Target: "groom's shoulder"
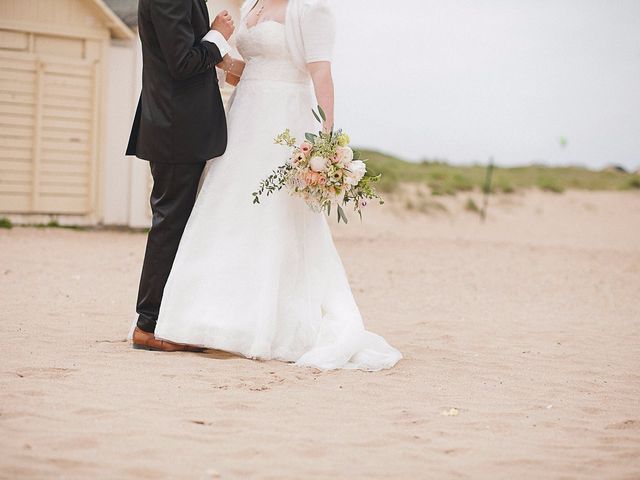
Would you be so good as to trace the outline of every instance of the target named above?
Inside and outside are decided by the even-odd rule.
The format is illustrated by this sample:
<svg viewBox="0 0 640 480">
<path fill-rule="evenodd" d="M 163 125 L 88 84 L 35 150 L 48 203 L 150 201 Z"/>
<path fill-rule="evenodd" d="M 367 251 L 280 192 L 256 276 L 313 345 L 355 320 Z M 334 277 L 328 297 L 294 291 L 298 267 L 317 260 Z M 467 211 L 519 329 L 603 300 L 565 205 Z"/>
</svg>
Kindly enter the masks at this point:
<svg viewBox="0 0 640 480">
<path fill-rule="evenodd" d="M 177 6 L 181 4 L 185 4 L 187 5 L 193 0 L 138 0 L 138 8 L 147 8 L 156 6 L 160 7 L 167 6 Z"/>
</svg>

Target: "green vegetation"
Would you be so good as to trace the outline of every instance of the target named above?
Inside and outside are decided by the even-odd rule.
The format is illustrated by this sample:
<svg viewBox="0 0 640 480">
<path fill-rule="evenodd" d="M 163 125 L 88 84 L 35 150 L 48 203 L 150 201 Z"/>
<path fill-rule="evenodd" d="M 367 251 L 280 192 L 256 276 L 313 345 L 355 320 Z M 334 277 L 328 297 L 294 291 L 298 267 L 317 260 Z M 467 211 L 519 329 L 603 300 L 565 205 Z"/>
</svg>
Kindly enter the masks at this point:
<svg viewBox="0 0 640 480">
<path fill-rule="evenodd" d="M 32 224 L 27 224 L 24 226 L 37 228 L 42 229 L 49 228 L 77 230 L 80 231 L 92 229 L 93 227 L 80 226 L 72 225 L 61 225 L 57 219 L 53 219 L 46 223 Z"/>
<path fill-rule="evenodd" d="M 472 198 L 468 198 L 465 207 L 466 210 L 473 213 L 480 213 L 480 209 L 476 203 Z"/>
<path fill-rule="evenodd" d="M 558 180 L 551 175 L 547 173 L 537 178 L 537 185 L 541 190 L 556 193 L 561 193 L 566 189 L 558 181 Z"/>
<path fill-rule="evenodd" d="M 426 214 L 437 213 L 447 213 L 447 207 L 441 203 L 431 200 L 420 197 L 416 199 L 410 199 L 406 200 L 405 204 L 405 208 L 411 211 L 415 211 Z"/>
<path fill-rule="evenodd" d="M 0 218 L 0 229 L 9 229 L 13 228 L 13 224 L 12 223 L 9 219 L 5 218 Z"/>
<path fill-rule="evenodd" d="M 368 165 L 372 174 L 382 173 L 382 178 L 377 187 L 384 192 L 394 192 L 401 183 L 420 183 L 428 186 L 433 195 L 453 195 L 459 192 L 482 189 L 485 180 L 486 166 L 482 165 L 462 166 L 455 166 L 439 161 L 426 161 L 419 163 L 407 162 L 392 156 L 369 150 L 359 150 L 359 158 L 368 159 Z M 594 171 L 579 167 L 549 167 L 538 165 L 508 168 L 494 167 L 492 193 L 512 193 L 520 189 L 533 187 L 548 191 L 559 193 L 569 189 L 596 190 L 621 190 L 640 189 L 640 177 L 633 174 L 610 170 Z"/>
<path fill-rule="evenodd" d="M 635 175 L 628 179 L 628 182 L 626 186 L 629 189 L 640 189 L 640 176 L 636 175 Z"/>
</svg>

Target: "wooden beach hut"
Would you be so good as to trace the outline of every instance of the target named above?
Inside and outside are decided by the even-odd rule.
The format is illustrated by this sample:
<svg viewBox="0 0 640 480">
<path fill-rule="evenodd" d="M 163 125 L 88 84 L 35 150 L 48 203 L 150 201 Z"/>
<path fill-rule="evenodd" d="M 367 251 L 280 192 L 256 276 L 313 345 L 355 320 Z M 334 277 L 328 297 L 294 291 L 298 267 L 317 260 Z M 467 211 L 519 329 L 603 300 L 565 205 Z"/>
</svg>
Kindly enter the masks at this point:
<svg viewBox="0 0 640 480">
<path fill-rule="evenodd" d="M 101 0 L 0 0 L 0 214 L 27 216 L 55 214 L 68 216 L 76 223 L 96 223 L 100 210 L 100 179 L 101 154 L 104 141 L 105 82 L 108 66 L 108 49 L 112 38 L 132 40 L 135 33 Z"/>
<path fill-rule="evenodd" d="M 149 192 L 151 182 L 147 163 L 123 157 L 140 90 L 142 61 L 137 30 L 137 0 L 0 0 L 0 217 L 6 217 L 15 223 L 47 223 L 52 220 L 68 225 L 117 225 L 144 227 L 150 225 Z M 210 0 L 207 4 L 212 16 L 219 10 L 228 8 L 237 19 L 241 0 Z"/>
</svg>

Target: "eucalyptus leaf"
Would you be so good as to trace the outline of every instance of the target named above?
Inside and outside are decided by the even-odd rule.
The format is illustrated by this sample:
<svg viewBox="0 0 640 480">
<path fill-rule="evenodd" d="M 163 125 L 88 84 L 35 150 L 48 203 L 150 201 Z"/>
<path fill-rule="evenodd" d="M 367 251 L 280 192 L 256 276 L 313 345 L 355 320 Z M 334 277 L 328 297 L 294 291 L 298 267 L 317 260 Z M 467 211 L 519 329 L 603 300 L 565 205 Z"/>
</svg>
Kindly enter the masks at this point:
<svg viewBox="0 0 640 480">
<path fill-rule="evenodd" d="M 326 122 L 326 117 L 325 113 L 320 105 L 318 105 L 318 108 L 321 118 L 322 116 L 322 120 Z"/>
<path fill-rule="evenodd" d="M 307 133 L 306 132 L 305 137 L 309 142 L 314 143 L 317 138 L 317 135 L 311 134 L 312 133 Z"/>
<path fill-rule="evenodd" d="M 346 225 L 348 222 L 348 220 L 342 207 L 338 205 L 337 209 L 338 215 L 338 221 L 339 223 L 341 219 Z"/>
<path fill-rule="evenodd" d="M 312 108 L 312 112 L 314 116 L 319 123 L 323 123 L 322 122 L 320 118 L 316 112 Z"/>
</svg>

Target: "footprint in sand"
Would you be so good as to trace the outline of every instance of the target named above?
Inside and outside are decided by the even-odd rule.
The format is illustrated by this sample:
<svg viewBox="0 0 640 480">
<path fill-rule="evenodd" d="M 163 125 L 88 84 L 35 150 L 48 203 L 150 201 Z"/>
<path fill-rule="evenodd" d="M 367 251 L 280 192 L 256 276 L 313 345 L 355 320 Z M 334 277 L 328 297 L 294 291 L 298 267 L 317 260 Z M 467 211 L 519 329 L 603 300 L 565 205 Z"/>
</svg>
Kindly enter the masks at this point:
<svg viewBox="0 0 640 480">
<path fill-rule="evenodd" d="M 605 429 L 624 430 L 640 430 L 640 421 L 631 419 L 620 423 L 612 424 L 608 425 Z"/>
<path fill-rule="evenodd" d="M 109 410 L 103 409 L 100 408 L 84 407 L 74 411 L 74 414 L 82 416 L 93 417 L 97 417 L 107 415 L 113 412 Z"/>
<path fill-rule="evenodd" d="M 22 378 L 51 379 L 60 379 L 66 377 L 70 375 L 78 369 L 59 368 L 47 367 L 43 367 L 41 368 L 23 368 L 16 371 L 17 375 Z"/>
</svg>

